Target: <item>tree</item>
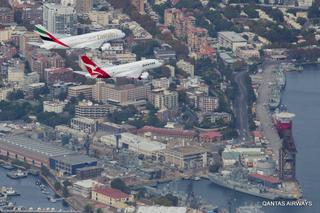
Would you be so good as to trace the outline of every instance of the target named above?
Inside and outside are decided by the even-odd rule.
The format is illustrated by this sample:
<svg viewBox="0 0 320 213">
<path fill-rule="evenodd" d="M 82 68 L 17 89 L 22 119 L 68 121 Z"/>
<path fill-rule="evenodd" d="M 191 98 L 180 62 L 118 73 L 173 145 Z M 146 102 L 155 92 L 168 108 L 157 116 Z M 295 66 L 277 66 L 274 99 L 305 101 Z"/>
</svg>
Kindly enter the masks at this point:
<svg viewBox="0 0 320 213">
<path fill-rule="evenodd" d="M 97 213 L 103 213 L 103 210 L 100 208 L 98 208 L 96 212 Z"/>
<path fill-rule="evenodd" d="M 309 7 L 308 12 L 308 18 L 319 18 L 320 16 L 320 1 L 314 1 L 311 7 Z"/>
<path fill-rule="evenodd" d="M 64 145 L 69 144 L 71 137 L 71 135 L 69 134 L 63 134 L 61 137 L 61 143 Z"/>
<path fill-rule="evenodd" d="M 122 192 L 129 193 L 130 191 L 129 187 L 127 186 L 126 185 L 120 178 L 116 178 L 112 180 L 111 183 L 111 187 L 117 189 L 121 190 Z"/>
<path fill-rule="evenodd" d="M 45 166 L 42 165 L 41 168 L 41 172 L 44 176 L 48 177 L 50 174 L 50 173 L 49 169 Z"/>
<path fill-rule="evenodd" d="M 193 9 L 191 10 L 195 9 L 199 9 L 202 8 L 202 5 L 200 1 L 198 0 L 191 0 L 193 1 L 187 0 L 180 0 L 175 6 L 175 8 L 182 8 Z"/>
<path fill-rule="evenodd" d="M 141 42 L 134 46 L 133 46 L 132 50 L 136 55 L 138 60 L 142 59 L 140 58 L 143 57 L 149 57 L 153 56 L 153 51 L 155 47 L 159 47 L 160 46 L 159 42 L 155 40 L 150 40 L 152 41 Z"/>
<path fill-rule="evenodd" d="M 83 212 L 86 213 L 94 213 L 94 207 L 90 204 L 86 204 L 84 207 L 84 208 Z"/>
<path fill-rule="evenodd" d="M 56 190 L 60 190 L 61 189 L 61 185 L 60 182 L 56 181 L 54 184 L 54 189 Z"/>
<path fill-rule="evenodd" d="M 178 204 L 178 199 L 177 197 L 172 195 L 173 194 L 166 194 L 168 195 L 157 197 L 159 198 L 154 199 L 154 202 L 159 205 L 168 206 L 177 206 Z"/>
<path fill-rule="evenodd" d="M 259 18 L 259 14 L 252 5 L 248 5 L 248 6 L 244 8 L 244 12 L 249 16 L 247 17 L 254 18 Z"/>
<path fill-rule="evenodd" d="M 219 168 L 219 166 L 217 164 L 213 164 L 209 166 L 209 172 L 215 173 L 218 172 Z"/>
<path fill-rule="evenodd" d="M 69 180 L 65 180 L 64 182 L 63 180 L 63 186 L 66 187 L 67 187 L 72 185 L 70 181 Z"/>
<path fill-rule="evenodd" d="M 297 20 L 298 23 L 303 26 L 307 21 L 307 19 L 302 17 L 298 17 Z"/>
<path fill-rule="evenodd" d="M 68 197 L 69 196 L 69 192 L 67 187 L 65 185 L 64 187 L 63 185 L 62 190 L 63 197 Z"/>
<path fill-rule="evenodd" d="M 11 101 L 15 100 L 22 99 L 24 98 L 24 94 L 22 90 L 19 89 L 8 93 L 7 98 L 7 99 Z"/>
</svg>

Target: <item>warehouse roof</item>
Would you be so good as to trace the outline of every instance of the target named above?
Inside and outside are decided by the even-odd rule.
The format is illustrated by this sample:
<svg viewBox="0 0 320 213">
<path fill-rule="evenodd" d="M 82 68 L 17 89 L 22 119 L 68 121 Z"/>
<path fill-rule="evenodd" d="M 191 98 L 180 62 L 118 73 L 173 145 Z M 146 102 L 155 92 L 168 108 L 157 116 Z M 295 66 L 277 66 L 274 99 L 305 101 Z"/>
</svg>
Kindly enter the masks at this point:
<svg viewBox="0 0 320 213">
<path fill-rule="evenodd" d="M 33 157 L 44 158 L 48 158 L 53 156 L 70 154 L 72 152 L 68 150 L 61 147 L 56 146 L 50 143 L 31 138 L 25 135 L 11 135 L 4 137 L 0 137 L 0 147 L 2 147 L 18 152 L 23 152 L 23 154 L 32 156 Z"/>
<path fill-rule="evenodd" d="M 95 162 L 98 160 L 95 158 L 90 157 L 86 155 L 78 154 L 68 154 L 70 155 L 65 155 L 55 156 L 50 159 L 54 159 L 53 160 L 64 162 L 63 163 L 71 165 L 76 164 L 81 164 Z"/>
</svg>

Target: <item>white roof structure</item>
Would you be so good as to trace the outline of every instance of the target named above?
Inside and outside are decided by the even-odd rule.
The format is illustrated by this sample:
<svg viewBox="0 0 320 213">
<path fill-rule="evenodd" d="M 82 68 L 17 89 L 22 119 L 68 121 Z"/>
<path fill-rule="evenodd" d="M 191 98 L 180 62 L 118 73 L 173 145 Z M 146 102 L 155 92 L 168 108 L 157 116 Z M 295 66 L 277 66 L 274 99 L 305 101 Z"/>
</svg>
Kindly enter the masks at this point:
<svg viewBox="0 0 320 213">
<path fill-rule="evenodd" d="M 147 138 L 129 133 L 122 133 L 119 142 L 121 147 L 123 145 L 121 144 L 126 144 L 129 146 L 128 149 L 136 152 L 143 153 L 153 153 L 166 149 L 166 145 L 157 141 L 151 140 Z M 116 141 L 114 135 L 106 135 L 101 137 L 101 141 L 107 141 L 113 145 L 115 145 Z"/>
<path fill-rule="evenodd" d="M 149 212 L 156 213 L 187 213 L 187 207 L 175 207 L 157 206 L 139 206 L 137 210 L 137 213 L 151 213 Z"/>
<path fill-rule="evenodd" d="M 79 187 L 86 188 L 91 188 L 95 186 L 97 186 L 104 185 L 94 180 L 88 179 L 87 180 L 83 180 L 75 182 L 74 185 L 81 186 Z"/>
</svg>

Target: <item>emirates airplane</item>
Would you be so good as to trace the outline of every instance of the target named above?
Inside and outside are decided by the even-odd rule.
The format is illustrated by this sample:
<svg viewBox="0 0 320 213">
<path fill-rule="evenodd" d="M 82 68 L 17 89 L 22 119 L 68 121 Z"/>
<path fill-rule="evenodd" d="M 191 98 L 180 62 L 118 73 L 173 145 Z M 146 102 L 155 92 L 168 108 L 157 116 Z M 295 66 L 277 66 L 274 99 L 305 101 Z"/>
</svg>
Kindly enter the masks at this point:
<svg viewBox="0 0 320 213">
<path fill-rule="evenodd" d="M 121 77 L 141 79 L 147 79 L 149 75 L 148 70 L 160 67 L 164 64 L 158 60 L 154 59 L 148 59 L 130 63 L 118 65 L 112 66 L 114 65 L 109 65 L 99 66 L 91 60 L 90 60 L 88 56 L 81 56 L 81 60 L 84 64 L 85 68 L 86 68 L 88 73 L 81 71 L 75 71 L 75 73 L 91 78 L 114 78 Z"/>
<path fill-rule="evenodd" d="M 68 49 L 72 48 L 77 49 L 85 48 L 92 49 L 98 49 L 103 51 L 104 43 L 108 41 L 124 38 L 126 34 L 120 30 L 116 29 L 104 30 L 102 31 L 89 33 L 80 35 L 64 37 L 62 38 L 58 38 L 53 35 L 49 32 L 41 25 L 35 25 L 35 32 L 40 35 L 41 40 L 42 39 L 43 43 L 29 42 L 29 44 L 43 48 L 48 50 L 53 49 Z"/>
</svg>

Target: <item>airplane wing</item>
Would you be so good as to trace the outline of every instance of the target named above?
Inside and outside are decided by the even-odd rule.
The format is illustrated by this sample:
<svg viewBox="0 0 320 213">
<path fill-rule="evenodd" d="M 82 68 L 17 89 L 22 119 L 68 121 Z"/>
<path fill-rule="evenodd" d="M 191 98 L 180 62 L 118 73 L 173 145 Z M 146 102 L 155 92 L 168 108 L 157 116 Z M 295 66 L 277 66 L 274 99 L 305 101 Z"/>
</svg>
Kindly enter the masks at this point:
<svg viewBox="0 0 320 213">
<path fill-rule="evenodd" d="M 80 49 L 84 48 L 91 49 L 96 49 L 100 47 L 104 42 L 105 41 L 92 41 L 88 42 L 84 42 L 79 44 L 75 46 L 74 47 L 74 48 L 78 48 Z"/>
<path fill-rule="evenodd" d="M 74 73 L 84 76 L 88 78 L 92 78 L 89 73 L 82 71 L 73 71 Z"/>
<path fill-rule="evenodd" d="M 27 43 L 33 46 L 41 47 L 43 44 L 44 43 L 36 42 L 29 42 Z"/>
</svg>

